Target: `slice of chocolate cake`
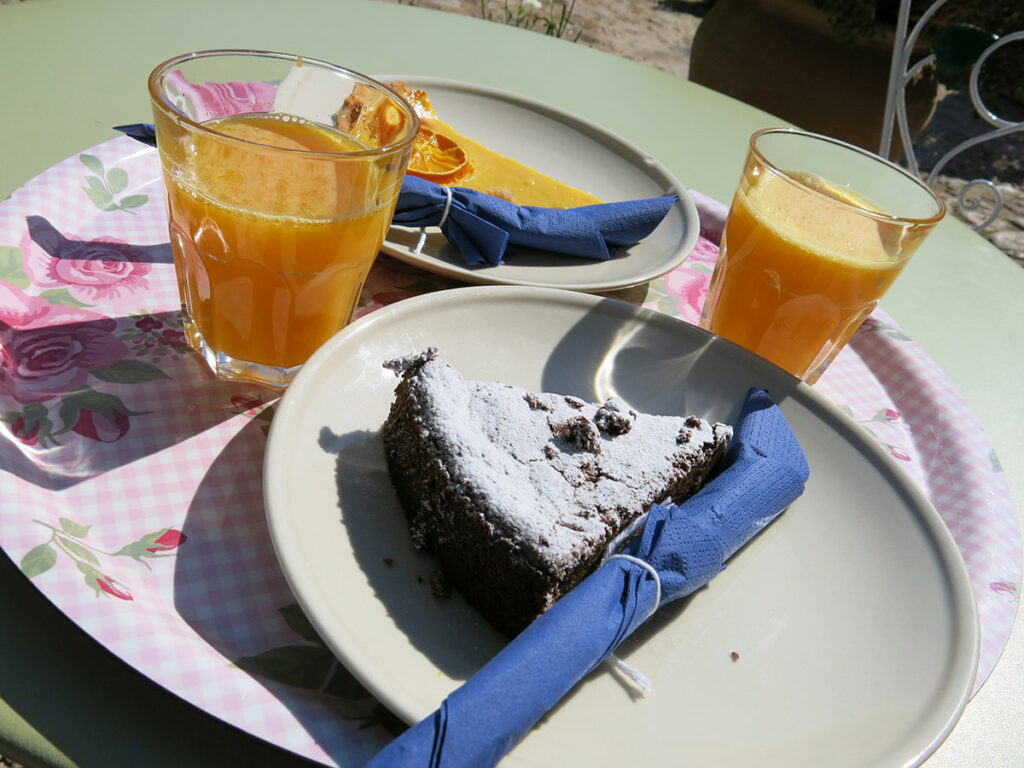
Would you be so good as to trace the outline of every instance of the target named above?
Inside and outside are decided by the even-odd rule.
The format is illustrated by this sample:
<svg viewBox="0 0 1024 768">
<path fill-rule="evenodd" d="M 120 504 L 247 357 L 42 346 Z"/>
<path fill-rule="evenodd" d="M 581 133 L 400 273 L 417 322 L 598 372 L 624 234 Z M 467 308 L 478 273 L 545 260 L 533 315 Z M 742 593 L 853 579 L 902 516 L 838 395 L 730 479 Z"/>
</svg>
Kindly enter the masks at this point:
<svg viewBox="0 0 1024 768">
<path fill-rule="evenodd" d="M 678 502 L 698 490 L 725 449 L 732 428 L 695 417 L 654 416 L 636 412 L 616 397 L 603 404 L 588 403 L 576 397 L 534 392 L 505 384 L 464 380 L 454 368 L 436 359 L 436 350 L 387 363 L 402 377 L 382 433 L 391 478 L 408 519 L 414 546 L 435 553 L 445 577 L 493 624 L 510 635 L 520 631 L 599 565 L 608 547 L 654 504 L 670 498 Z"/>
</svg>

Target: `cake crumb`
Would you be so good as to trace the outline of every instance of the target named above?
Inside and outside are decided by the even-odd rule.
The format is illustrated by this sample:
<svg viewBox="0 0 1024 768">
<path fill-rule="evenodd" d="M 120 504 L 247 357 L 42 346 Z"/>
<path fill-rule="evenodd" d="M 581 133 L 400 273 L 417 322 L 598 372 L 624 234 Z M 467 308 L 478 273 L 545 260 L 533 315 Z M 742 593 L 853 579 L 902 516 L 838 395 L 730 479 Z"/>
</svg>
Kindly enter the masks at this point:
<svg viewBox="0 0 1024 768">
<path fill-rule="evenodd" d="M 552 409 L 537 396 L 537 394 L 528 392 L 524 395 L 524 399 L 532 410 L 541 410 L 550 412 Z"/>
<path fill-rule="evenodd" d="M 600 430 L 612 436 L 618 436 L 628 433 L 632 428 L 638 416 L 637 412 L 631 409 L 620 398 L 612 397 L 600 407 L 595 415 L 594 420 Z"/>
<path fill-rule="evenodd" d="M 730 653 L 730 657 L 734 663 L 740 659 L 740 655 L 737 651 L 733 651 Z"/>
<path fill-rule="evenodd" d="M 552 426 L 552 431 L 555 436 L 564 439 L 569 445 L 578 450 L 596 454 L 601 453 L 601 441 L 599 432 L 593 423 L 582 414 Z"/>
</svg>

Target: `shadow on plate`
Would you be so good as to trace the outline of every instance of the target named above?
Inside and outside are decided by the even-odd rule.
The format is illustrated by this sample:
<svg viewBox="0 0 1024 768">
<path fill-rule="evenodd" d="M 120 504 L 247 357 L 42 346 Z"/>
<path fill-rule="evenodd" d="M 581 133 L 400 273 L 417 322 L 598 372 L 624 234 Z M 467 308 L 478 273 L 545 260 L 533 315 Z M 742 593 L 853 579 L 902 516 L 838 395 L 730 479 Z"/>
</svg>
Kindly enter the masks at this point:
<svg viewBox="0 0 1024 768">
<path fill-rule="evenodd" d="M 353 554 L 375 595 L 384 605 L 396 627 L 418 651 L 429 657 L 442 673 L 456 680 L 466 680 L 507 642 L 507 638 L 493 628 L 456 592 L 444 589 L 440 579 L 439 567 L 433 556 L 415 550 L 410 541 L 406 520 L 388 477 L 382 441 L 378 431 L 358 431 L 336 436 L 325 427 L 321 432 L 320 446 L 335 456 L 340 519 L 346 530 Z"/>
<path fill-rule="evenodd" d="M 555 346 L 544 365 L 542 384 L 544 389 L 602 401 L 616 395 L 644 412 L 665 415 L 697 415 L 707 419 L 734 423 L 749 387 L 766 388 L 779 404 L 792 394 L 799 384 L 792 376 L 748 351 L 686 322 L 609 298 L 589 312 Z"/>
</svg>

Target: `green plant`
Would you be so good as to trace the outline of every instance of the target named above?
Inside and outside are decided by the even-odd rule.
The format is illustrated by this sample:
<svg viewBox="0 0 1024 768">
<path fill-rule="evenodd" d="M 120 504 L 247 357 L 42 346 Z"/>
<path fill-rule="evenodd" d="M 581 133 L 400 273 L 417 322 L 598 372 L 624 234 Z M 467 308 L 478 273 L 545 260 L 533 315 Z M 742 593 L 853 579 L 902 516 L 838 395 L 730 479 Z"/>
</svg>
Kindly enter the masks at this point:
<svg viewBox="0 0 1024 768">
<path fill-rule="evenodd" d="M 936 70 L 940 80 L 948 89 L 959 90 L 965 88 L 972 67 L 982 53 L 1001 36 L 1024 29 L 1024 7 L 1019 0 L 950 0 L 940 7 L 928 21 L 923 37 L 930 42 L 932 52 L 936 55 Z M 849 39 L 877 37 L 896 23 L 900 7 L 900 0 L 813 0 L 813 4 L 824 13 L 836 35 Z M 1024 102 L 1024 45 L 1018 42 L 998 49 L 981 69 L 979 80 L 982 91 Z M 911 28 L 933 4 L 935 0 L 912 0 L 910 4 L 910 24 Z"/>
<path fill-rule="evenodd" d="M 1018 0 L 947 0 L 931 17 L 929 25 L 936 29 L 953 24 L 960 24 L 976 27 L 996 35 L 1002 35 L 1024 28 L 1024 8 Z M 901 0 L 813 0 L 813 5 L 825 14 L 834 32 L 845 37 L 874 37 L 880 35 L 885 28 L 894 25 L 898 17 Z M 910 23 L 912 27 L 935 2 L 935 0 L 910 0 Z"/>
<path fill-rule="evenodd" d="M 546 15 L 539 12 L 543 7 L 541 0 L 520 0 L 516 5 L 510 5 L 509 0 L 503 0 L 497 12 L 493 11 L 491 0 L 481 0 L 481 15 L 484 19 L 538 32 L 558 38 L 563 38 L 569 29 L 576 0 L 571 0 L 567 3 L 562 0 L 550 0 Z M 578 30 L 572 39 L 574 43 L 580 37 L 582 30 Z"/>
</svg>

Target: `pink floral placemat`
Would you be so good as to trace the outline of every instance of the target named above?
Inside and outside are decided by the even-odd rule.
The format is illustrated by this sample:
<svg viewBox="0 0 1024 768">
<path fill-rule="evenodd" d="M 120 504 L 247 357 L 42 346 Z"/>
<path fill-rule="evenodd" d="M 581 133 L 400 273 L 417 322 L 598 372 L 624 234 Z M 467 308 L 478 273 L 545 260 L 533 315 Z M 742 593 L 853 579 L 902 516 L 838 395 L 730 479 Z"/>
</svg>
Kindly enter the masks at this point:
<svg viewBox="0 0 1024 768">
<path fill-rule="evenodd" d="M 359 764 L 375 754 L 401 726 L 338 664 L 300 612 L 279 568 L 266 529 L 260 481 L 266 433 L 274 412 L 275 395 L 258 387 L 215 381 L 184 345 L 156 151 L 121 137 L 70 158 L 44 173 L 0 205 L 0 471 L 0 545 L 46 597 L 83 629 L 143 674 L 219 718 L 283 747 L 328 764 Z M 1018 605 L 1021 577 L 1021 535 L 1006 481 L 983 431 L 944 374 L 890 318 L 877 311 L 816 386 L 876 438 L 924 489 L 956 539 L 971 575 L 981 614 L 982 648 L 976 689 L 982 685 L 1005 645 Z M 681 267 L 645 287 L 615 293 L 617 297 L 696 323 L 715 261 L 725 208 L 695 193 L 703 227 L 697 249 Z M 366 283 L 360 313 L 456 283 L 382 256 Z"/>
</svg>

